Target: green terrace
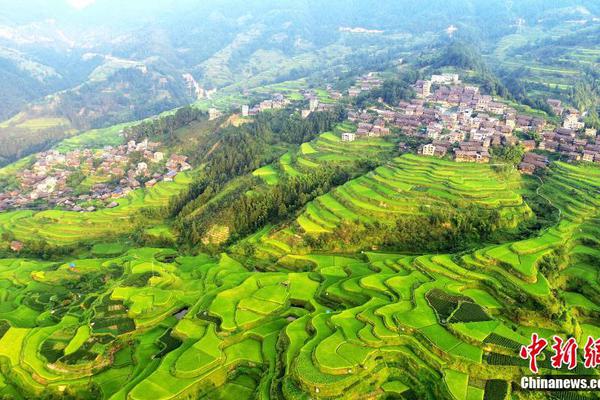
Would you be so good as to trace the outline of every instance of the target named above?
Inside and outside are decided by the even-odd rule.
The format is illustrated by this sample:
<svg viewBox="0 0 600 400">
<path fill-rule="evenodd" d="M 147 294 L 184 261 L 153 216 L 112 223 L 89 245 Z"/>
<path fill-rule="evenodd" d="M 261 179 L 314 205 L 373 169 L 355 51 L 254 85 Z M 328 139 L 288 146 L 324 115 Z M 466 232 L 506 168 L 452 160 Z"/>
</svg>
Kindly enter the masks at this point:
<svg viewBox="0 0 600 400">
<path fill-rule="evenodd" d="M 500 174 L 488 165 L 473 164 L 463 165 L 448 161 L 412 155 L 404 155 L 319 197 L 307 205 L 305 209 L 291 226 L 261 237 L 253 237 L 252 241 L 264 252 L 280 256 L 287 252 L 296 235 L 306 235 L 315 236 L 334 232 L 344 223 L 351 221 L 358 223 L 392 223 L 398 216 L 428 216 L 432 211 L 445 209 L 450 204 L 476 205 L 486 209 L 499 210 L 504 230 L 513 230 L 522 222 L 532 217 L 532 211 L 524 201 L 522 195 L 525 185 L 520 175 L 516 172 Z M 312 144 L 311 147 L 303 146 L 302 151 L 308 152 L 311 157 L 317 159 L 320 148 Z M 277 174 L 261 175 L 265 179 L 273 179 Z M 352 154 L 350 148 L 344 155 Z M 362 143 L 358 141 L 349 144 Z M 367 146 L 364 142 L 360 146 Z"/>
<path fill-rule="evenodd" d="M 329 254 L 282 255 L 270 272 L 257 272 L 226 254 L 182 256 L 171 250 L 145 248 L 128 250 L 119 257 L 68 261 L 63 263 L 10 259 L 0 260 L 0 360 L 5 394 L 18 389 L 30 397 L 67 387 L 84 397 L 93 387 L 103 399 L 172 399 L 190 396 L 212 398 L 269 399 L 274 392 L 286 398 L 347 398 L 367 392 L 378 398 L 393 395 L 416 398 L 481 399 L 506 399 L 513 383 L 525 373 L 528 364 L 517 356 L 520 346 L 528 343 L 531 332 L 575 334 L 576 339 L 600 333 L 596 318 L 599 308 L 597 273 L 600 170 L 557 163 L 540 189 L 561 211 L 561 221 L 532 238 L 457 254 L 404 255 L 369 252 L 353 256 Z M 368 176 L 374 182 L 385 182 L 410 193 L 411 185 L 424 185 L 435 194 L 423 197 L 435 208 L 445 196 L 467 196 L 491 207 L 501 205 L 516 215 L 529 212 L 515 190 L 521 185 L 515 177 L 494 183 L 489 167 L 476 166 L 460 175 L 450 162 L 406 156 Z M 399 180 L 377 181 L 384 171 Z M 559 315 L 567 308 L 573 320 L 563 321 Z M 266 241 L 267 228 L 252 239 Z M 540 367 L 549 373 L 548 355 Z M 373 214 L 355 210 L 354 214 L 374 218 Z M 96 251 L 117 251 L 107 244 Z M 554 270 L 550 259 L 561 256 Z"/>
<path fill-rule="evenodd" d="M 333 130 L 284 153 L 277 161 L 253 172 L 257 186 L 243 196 L 264 192 L 288 177 L 301 176 L 322 167 L 376 159 L 380 166 L 312 200 L 289 221 L 265 226 L 242 240 L 256 250 L 252 257 L 241 256 L 237 244 L 220 254 L 183 255 L 171 249 L 131 248 L 113 237 L 131 232 L 142 209 L 158 210 L 167 205 L 170 198 L 188 187 L 192 178 L 186 174 L 120 200 L 118 207 L 91 213 L 18 211 L 0 214 L 0 231 L 23 241 L 41 239 L 57 246 L 96 241 L 86 258 L 51 261 L 0 259 L 0 396 L 32 398 L 68 391 L 82 398 L 128 399 L 229 398 L 250 399 L 357 398 L 365 393 L 374 398 L 465 399 L 507 399 L 513 385 L 528 369 L 517 353 L 534 330 L 549 338 L 554 333 L 582 338 L 599 335 L 600 289 L 598 285 L 600 184 L 600 167 L 554 162 L 534 192 L 530 182 L 515 172 L 500 171 L 489 165 L 467 164 L 411 155 L 392 158 L 395 143 L 382 138 L 342 142 L 340 134 L 356 127 L 342 123 Z M 334 235 L 346 224 L 386 227 L 402 216 L 425 219 L 450 207 L 497 211 L 502 224 L 498 229 L 509 232 L 535 216 L 525 199 L 535 195 L 559 216 L 555 223 L 528 237 L 470 248 L 458 253 L 440 252 L 404 254 L 373 251 L 339 254 L 319 248 L 319 236 Z M 167 223 L 158 217 L 155 226 L 145 227 L 145 234 L 176 239 Z M 545 374 L 551 372 L 547 354 L 540 366 Z M 236 189 L 235 179 L 216 198 Z"/>
<path fill-rule="evenodd" d="M 253 172 L 253 175 L 261 178 L 269 185 L 276 185 L 282 176 L 289 176 L 293 177 L 317 169 L 322 165 L 329 164 L 338 164 L 360 160 L 377 159 L 390 154 L 394 147 L 393 143 L 380 138 L 370 138 L 353 142 L 342 142 L 341 137 L 342 132 L 350 132 L 357 128 L 351 124 L 345 123 L 337 125 L 334 131 L 321 134 L 318 138 L 311 142 L 303 143 L 298 151 L 291 151 L 282 156 L 276 163 L 265 166 Z"/>
</svg>

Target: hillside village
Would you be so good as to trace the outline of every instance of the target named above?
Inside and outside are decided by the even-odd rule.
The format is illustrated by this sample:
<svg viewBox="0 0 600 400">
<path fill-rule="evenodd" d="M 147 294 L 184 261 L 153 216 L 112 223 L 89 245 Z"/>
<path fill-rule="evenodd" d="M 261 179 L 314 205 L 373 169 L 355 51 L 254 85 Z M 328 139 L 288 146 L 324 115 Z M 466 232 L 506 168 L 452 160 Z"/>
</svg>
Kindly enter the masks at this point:
<svg viewBox="0 0 600 400">
<path fill-rule="evenodd" d="M 261 112 L 269 110 L 277 109 L 281 109 L 290 104 L 290 101 L 281 94 L 275 94 L 271 99 L 263 101 L 251 107 L 247 105 L 242 106 L 242 117 L 254 116 Z"/>
<path fill-rule="evenodd" d="M 343 134 L 342 141 L 353 141 L 362 137 L 378 137 L 390 134 L 392 128 L 408 136 L 430 142 L 419 147 L 419 154 L 441 157 L 450 156 L 457 162 L 476 162 L 485 163 L 491 161 L 490 148 L 494 146 L 513 146 L 519 144 L 528 152 L 535 150 L 557 153 L 568 161 L 579 161 L 600 162 L 600 140 L 595 129 L 586 129 L 577 110 L 563 108 L 560 101 L 551 99 L 547 102 L 554 108 L 557 115 L 562 117 L 562 127 L 551 126 L 545 119 L 521 114 L 512 107 L 503 102 L 481 93 L 478 87 L 463 84 L 457 74 L 432 75 L 431 80 L 419 80 L 413 85 L 418 98 L 408 101 L 403 101 L 394 107 L 389 107 L 383 110 L 373 107 L 367 110 L 348 109 L 348 120 L 358 125 L 356 131 Z M 518 169 L 525 173 L 532 173 L 548 164 L 548 158 L 542 154 L 526 153 Z M 348 94 L 355 97 L 359 92 L 352 88 Z M 523 138 L 525 136 L 538 137 L 539 140 Z"/>
<path fill-rule="evenodd" d="M 63 209 L 75 211 L 94 211 L 99 207 L 113 208 L 119 204 L 114 200 L 124 197 L 133 190 L 142 187 L 152 187 L 160 181 L 171 181 L 181 172 L 191 169 L 186 157 L 174 154 L 167 158 L 164 153 L 157 150 L 162 144 L 145 140 L 138 143 L 132 141 L 116 147 L 108 146 L 100 150 L 82 149 L 63 153 L 53 150 L 36 154 L 35 159 L 31 166 L 19 172 L 16 177 L 17 188 L 0 193 L 0 211 L 9 209 L 59 207 Z"/>
<path fill-rule="evenodd" d="M 281 93 L 275 93 L 270 99 L 264 100 L 254 106 L 244 105 L 241 108 L 241 113 L 242 117 L 248 117 L 255 116 L 261 112 L 272 110 L 277 110 L 282 109 L 290 105 L 292 102 Z M 329 103 L 324 103 L 319 101 L 318 95 L 314 89 L 303 89 L 299 91 L 304 101 L 308 102 L 309 107 L 300 111 L 302 118 L 307 118 L 312 112 L 323 112 L 332 110 L 335 106 L 335 102 Z M 342 99 L 343 96 L 341 92 L 334 90 L 328 85 L 327 90 L 328 95 L 335 101 Z"/>
<path fill-rule="evenodd" d="M 382 137 L 398 132 L 426 143 L 419 147 L 418 152 L 424 156 L 449 157 L 458 162 L 488 163 L 491 158 L 490 150 L 494 147 L 521 145 L 526 153 L 518 167 L 522 173 L 531 174 L 549 164 L 548 153 L 553 153 L 567 161 L 600 162 L 600 140 L 595 129 L 586 129 L 579 112 L 571 108 L 563 107 L 561 101 L 549 98 L 548 103 L 563 122 L 561 126 L 552 125 L 546 119 L 520 113 L 504 101 L 482 93 L 478 87 L 463 83 L 458 74 L 446 74 L 432 75 L 429 80 L 418 80 L 413 86 L 417 97 L 409 101 L 402 101 L 398 104 L 360 109 L 354 106 L 347 106 L 348 121 L 356 125 L 356 131 L 342 133 L 342 140 L 348 142 L 367 137 Z M 351 100 L 364 93 L 380 88 L 384 81 L 375 73 L 371 72 L 358 78 L 355 84 L 346 90 L 346 98 Z M 242 116 L 252 116 L 265 111 L 288 107 L 291 103 L 283 94 L 276 94 L 269 100 L 265 100 L 251 108 L 246 105 L 242 107 Z M 308 104 L 308 108 L 300 110 L 302 117 L 306 118 L 313 112 L 330 111 L 337 103 L 321 103 L 314 90 L 307 89 L 301 91 L 304 101 Z M 343 99 L 344 95 L 328 86 L 327 93 L 336 102 Z M 405 143 L 400 143 L 400 151 L 407 151 Z"/>
<path fill-rule="evenodd" d="M 380 137 L 398 133 L 417 139 L 421 144 L 417 153 L 427 156 L 451 158 L 458 162 L 488 163 L 492 157 L 490 150 L 495 147 L 521 145 L 526 152 L 519 166 L 521 172 L 529 175 L 549 164 L 548 154 L 553 153 L 569 161 L 600 162 L 600 140 L 595 129 L 586 129 L 577 110 L 563 107 L 559 100 L 549 99 L 548 103 L 562 120 L 562 126 L 551 125 L 545 119 L 522 114 L 504 102 L 482 93 L 478 87 L 463 83 L 458 74 L 432 75 L 429 80 L 418 80 L 413 86 L 417 98 L 394 105 L 384 104 L 381 98 L 377 106 L 360 109 L 352 105 L 351 100 L 362 94 L 381 88 L 384 81 L 375 73 L 369 73 L 358 78 L 345 94 L 328 86 L 325 92 L 331 101 L 321 103 L 315 89 L 300 90 L 301 102 L 293 102 L 283 94 L 277 93 L 253 106 L 243 105 L 240 112 L 243 117 L 251 117 L 263 112 L 282 109 L 302 103 L 309 107 L 298 109 L 303 119 L 315 112 L 331 111 L 341 100 L 350 100 L 347 106 L 347 118 L 357 129 L 342 134 L 342 141 L 349 142 L 369 137 Z M 149 188 L 161 181 L 172 181 L 178 173 L 191 169 L 186 157 L 174 154 L 167 158 L 159 149 L 162 144 L 146 140 L 139 142 L 132 141 L 116 147 L 107 146 L 101 150 L 81 149 L 63 153 L 53 150 L 37 154 L 31 166 L 19 172 L 16 177 L 17 186 L 0 193 L 0 211 L 9 209 L 58 207 L 67 210 L 92 212 L 98 208 L 118 206 L 116 200 L 139 188 Z M 410 151 L 402 140 L 399 144 L 400 152 Z"/>
</svg>

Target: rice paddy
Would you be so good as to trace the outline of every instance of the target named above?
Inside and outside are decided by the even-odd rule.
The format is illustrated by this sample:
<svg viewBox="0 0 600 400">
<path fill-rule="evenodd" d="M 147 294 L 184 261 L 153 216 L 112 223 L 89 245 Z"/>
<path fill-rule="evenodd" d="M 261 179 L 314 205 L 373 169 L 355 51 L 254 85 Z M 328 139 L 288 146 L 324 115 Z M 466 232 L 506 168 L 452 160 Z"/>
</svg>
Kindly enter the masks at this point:
<svg viewBox="0 0 600 400">
<path fill-rule="evenodd" d="M 181 255 L 174 250 L 153 248 L 131 248 L 107 239 L 108 232 L 126 229 L 132 210 L 163 204 L 173 188 L 159 185 L 146 193 L 136 192 L 110 213 L 17 212 L 0 214 L 0 226 L 22 237 L 37 235 L 55 243 L 75 243 L 81 239 L 81 227 L 91 227 L 85 236 L 98 238 L 89 258 L 47 262 L 24 259 L 0 259 L 0 350 L 1 376 L 0 394 L 18 393 L 26 399 L 67 392 L 80 398 L 131 399 L 228 398 L 242 399 L 359 398 L 368 392 L 373 398 L 468 399 L 506 398 L 517 394 L 511 389 L 527 369 L 517 352 L 535 330 L 549 338 L 553 334 L 574 335 L 578 340 L 600 332 L 596 319 L 600 308 L 597 277 L 600 169 L 554 162 L 538 191 L 560 211 L 560 220 L 531 237 L 511 242 L 484 246 L 457 254 L 394 254 L 374 252 L 341 255 L 302 251 L 292 239 L 332 231 L 344 221 L 385 221 L 398 214 L 426 215 L 427 210 L 446 207 L 450 201 L 500 210 L 507 230 L 533 214 L 523 197 L 524 183 L 518 174 L 499 174 L 488 166 L 460 164 L 406 154 L 311 201 L 290 225 L 266 227 L 245 240 L 256 247 L 263 269 L 257 269 L 257 260 L 224 253 L 217 255 Z M 254 173 L 268 186 L 269 180 L 305 173 L 311 162 L 318 166 L 391 148 L 385 140 L 349 144 L 339 141 L 339 131 L 325 134 Z M 157 236 L 170 234 L 169 227 L 159 224 L 145 232 Z M 558 267 L 552 271 L 551 257 L 559 257 Z M 541 363 L 542 373 L 552 372 L 548 363 Z M 570 317 L 567 324 L 561 319 L 563 311 Z"/>
<path fill-rule="evenodd" d="M 532 218 L 533 213 L 523 199 L 524 184 L 520 175 L 515 172 L 501 175 L 487 165 L 476 164 L 462 165 L 448 161 L 411 155 L 404 155 L 319 197 L 308 204 L 292 226 L 270 234 L 257 242 L 260 249 L 268 253 L 284 254 L 272 244 L 277 241 L 285 244 L 296 243 L 295 235 L 317 236 L 334 232 L 344 223 L 351 221 L 359 224 L 376 222 L 384 224 L 392 222 L 399 216 L 429 215 L 432 211 L 446 208 L 450 204 L 476 205 L 487 209 L 499 210 L 501 216 L 502 228 L 509 231 L 514 229 L 522 222 Z M 336 137 L 326 133 L 317 142 L 326 141 L 331 148 L 343 148 L 347 143 L 335 142 Z M 317 163 L 318 153 L 310 153 Z M 519 264 L 521 260 L 513 258 L 514 263 Z M 352 153 L 346 152 L 344 157 L 350 157 Z M 317 148 L 316 144 L 310 148 Z M 495 251 L 500 253 L 501 249 Z"/>
<path fill-rule="evenodd" d="M 527 28 L 521 32 L 505 36 L 498 44 L 488 62 L 496 64 L 504 70 L 517 74 L 529 93 L 540 99 L 545 99 L 549 97 L 565 97 L 581 78 L 585 68 L 598 68 L 598 50 L 591 42 L 584 40 L 590 33 L 585 25 L 579 25 L 574 21 L 569 21 L 546 30 L 538 28 Z M 575 37 L 580 35 L 581 39 L 569 44 L 556 44 L 566 37 Z M 532 52 L 528 44 L 535 42 L 540 43 L 538 50 Z M 552 57 L 544 57 L 545 50 L 550 50 L 556 54 Z M 557 41 L 551 45 L 551 41 Z"/>
<path fill-rule="evenodd" d="M 473 165 L 463 168 L 454 163 L 433 159 L 423 159 L 408 155 L 395 159 L 391 164 L 379 168 L 372 173 L 354 180 L 315 201 L 301 217 L 306 221 L 312 221 L 318 226 L 317 231 L 328 231 L 351 215 L 356 215 L 359 220 L 385 219 L 389 214 L 416 214 L 423 213 L 423 207 L 429 208 L 444 207 L 448 200 L 470 202 L 491 208 L 500 208 L 509 224 L 515 223 L 530 214 L 530 210 L 518 193 L 520 187 L 519 176 L 515 174 L 503 181 L 487 166 Z M 299 219 L 300 226 L 309 234 L 315 232 Z"/>
<path fill-rule="evenodd" d="M 323 165 L 336 164 L 352 161 L 374 159 L 379 158 L 383 155 L 390 154 L 394 149 L 394 144 L 381 138 L 371 138 L 349 143 L 342 142 L 340 138 L 342 132 L 347 132 L 356 128 L 352 125 L 348 124 L 340 124 L 331 132 L 326 132 L 311 142 L 303 143 L 295 153 L 291 151 L 285 154 L 275 163 L 263 167 L 254 171 L 253 175 L 259 177 L 270 186 L 278 183 L 280 178 L 286 176 L 292 177 L 311 172 Z"/>
</svg>

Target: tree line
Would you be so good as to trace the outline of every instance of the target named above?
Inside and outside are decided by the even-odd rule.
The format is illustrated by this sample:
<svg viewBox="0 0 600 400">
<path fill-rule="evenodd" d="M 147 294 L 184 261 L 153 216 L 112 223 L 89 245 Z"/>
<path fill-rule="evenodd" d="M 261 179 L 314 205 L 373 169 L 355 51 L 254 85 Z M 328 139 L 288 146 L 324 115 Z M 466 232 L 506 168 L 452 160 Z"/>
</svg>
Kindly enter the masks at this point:
<svg viewBox="0 0 600 400">
<path fill-rule="evenodd" d="M 370 223 L 351 221 L 345 221 L 332 232 L 313 236 L 307 235 L 305 240 L 310 247 L 333 251 L 349 252 L 376 247 L 396 251 L 405 251 L 423 254 L 435 252 L 459 252 L 492 240 L 495 232 L 501 227 L 501 216 L 498 210 L 485 208 L 478 205 L 454 203 L 442 208 L 430 208 L 423 206 L 419 214 L 398 216 L 391 224 L 377 221 Z"/>
<path fill-rule="evenodd" d="M 267 224 L 284 221 L 291 217 L 295 216 L 298 210 L 317 197 L 329 192 L 333 188 L 343 184 L 359 175 L 371 170 L 376 166 L 372 161 L 364 160 L 341 165 L 324 166 L 308 173 L 293 177 L 285 176 L 275 185 L 262 188 L 248 196 L 247 192 L 252 188 L 261 187 L 257 177 L 247 181 L 235 191 L 212 203 L 200 213 L 192 218 L 180 220 L 179 228 L 186 241 L 190 243 L 198 244 L 206 233 L 216 224 L 227 227 L 229 234 L 229 243 L 257 231 Z"/>
<path fill-rule="evenodd" d="M 134 140 L 138 142 L 145 139 L 167 143 L 172 143 L 175 138 L 175 132 L 179 129 L 195 121 L 203 120 L 209 118 L 207 113 L 192 106 L 186 106 L 178 109 L 175 113 L 144 121 L 136 125 L 131 126 L 124 129 L 124 133 L 127 140 Z"/>
</svg>

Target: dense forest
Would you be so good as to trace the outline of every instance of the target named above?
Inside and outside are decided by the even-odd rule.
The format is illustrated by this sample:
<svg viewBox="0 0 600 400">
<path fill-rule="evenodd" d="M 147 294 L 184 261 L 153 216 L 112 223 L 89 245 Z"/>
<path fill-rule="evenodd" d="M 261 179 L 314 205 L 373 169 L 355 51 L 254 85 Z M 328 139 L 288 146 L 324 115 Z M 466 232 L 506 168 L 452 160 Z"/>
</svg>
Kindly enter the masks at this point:
<svg viewBox="0 0 600 400">
<path fill-rule="evenodd" d="M 207 113 L 191 106 L 186 106 L 176 110 L 173 114 L 168 115 L 141 122 L 141 123 L 128 127 L 124 130 L 124 134 L 127 140 L 132 140 L 139 142 L 145 139 L 162 142 L 166 144 L 172 144 L 175 139 L 175 132 L 179 129 L 190 124 L 195 121 L 203 120 L 209 118 Z"/>
<path fill-rule="evenodd" d="M 415 71 L 411 70 L 398 75 L 396 78 L 385 80 L 380 88 L 367 92 L 362 93 L 356 98 L 355 102 L 357 106 L 363 108 L 369 103 L 373 103 L 381 99 L 386 103 L 392 105 L 396 105 L 402 100 L 406 101 L 415 98 L 416 94 L 412 86 L 420 75 Z"/>
<path fill-rule="evenodd" d="M 176 226 L 183 238 L 184 243 L 198 244 L 209 228 L 210 222 L 217 220 L 230 225 L 230 230 L 237 234 L 247 233 L 278 216 L 287 215 L 327 189 L 346 181 L 350 176 L 347 170 L 342 168 L 325 169 L 311 175 L 285 180 L 263 192 L 259 192 L 251 196 L 246 196 L 247 191 L 257 186 L 256 180 L 246 178 L 236 183 L 233 190 L 227 191 L 216 200 L 214 198 L 229 182 L 274 161 L 284 153 L 290 145 L 297 145 L 314 139 L 318 134 L 330 130 L 337 123 L 345 119 L 345 113 L 341 107 L 332 112 L 320 112 L 311 114 L 307 119 L 303 119 L 296 113 L 290 114 L 290 110 L 283 110 L 259 114 L 254 122 L 237 127 L 230 126 L 221 128 L 210 142 L 205 143 L 198 153 L 207 155 L 203 162 L 204 168 L 200 176 L 191 186 L 189 190 L 172 201 L 168 211 L 172 215 L 176 217 Z M 299 196 L 296 200 L 292 201 L 293 196 Z"/>
<path fill-rule="evenodd" d="M 368 223 L 346 221 L 331 233 L 314 236 L 306 236 L 305 240 L 310 247 L 335 251 L 357 251 L 363 249 L 379 249 L 419 253 L 436 252 L 458 252 L 469 248 L 475 244 L 479 245 L 492 239 L 495 231 L 500 227 L 501 221 L 500 213 L 496 210 L 484 208 L 476 205 L 454 203 L 443 209 L 435 209 L 425 208 L 421 211 L 428 216 L 416 215 L 405 215 L 398 217 L 393 221 Z"/>
<path fill-rule="evenodd" d="M 264 187 L 248 196 L 248 191 L 260 186 L 259 178 L 248 180 L 241 185 L 233 192 L 221 197 L 216 201 L 212 202 L 199 213 L 190 218 L 182 219 L 180 231 L 183 235 L 185 241 L 192 243 L 199 243 L 207 232 L 214 226 L 225 227 L 229 234 L 228 242 L 231 243 L 258 230 L 269 223 L 285 221 L 294 216 L 308 202 L 359 175 L 373 169 L 376 165 L 368 161 L 358 161 L 339 166 L 325 167 L 313 172 L 294 177 L 286 177 L 272 187 Z"/>
</svg>

